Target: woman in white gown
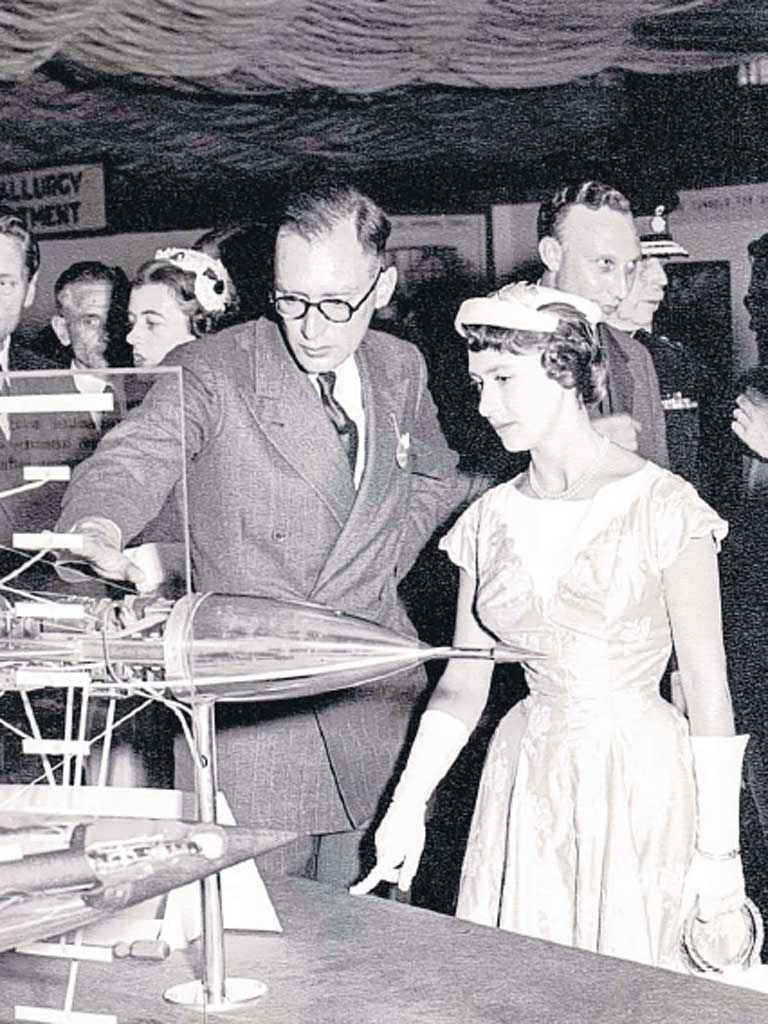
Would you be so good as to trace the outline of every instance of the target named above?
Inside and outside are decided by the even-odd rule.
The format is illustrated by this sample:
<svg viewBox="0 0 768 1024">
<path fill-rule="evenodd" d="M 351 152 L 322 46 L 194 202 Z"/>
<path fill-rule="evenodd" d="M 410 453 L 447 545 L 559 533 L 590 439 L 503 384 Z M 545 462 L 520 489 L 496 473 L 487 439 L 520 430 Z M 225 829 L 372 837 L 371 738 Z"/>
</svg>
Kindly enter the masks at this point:
<svg viewBox="0 0 768 1024">
<path fill-rule="evenodd" d="M 602 355 L 588 321 L 600 315 L 590 302 L 535 286 L 515 284 L 488 298 L 467 300 L 458 312 L 457 327 L 468 341 L 470 375 L 478 387 L 480 408 L 509 451 L 531 450 L 528 471 L 488 492 L 465 512 L 440 544 L 461 570 L 454 644 L 486 648 L 498 641 L 537 643 L 544 657 L 524 662 L 531 695 L 502 719 L 487 754 L 463 867 L 457 914 L 467 919 L 603 953 L 676 968 L 683 915 L 695 905 L 702 920 L 739 907 L 745 898 L 738 844 L 738 794 L 745 737 L 735 737 L 722 643 L 716 550 L 728 527 L 686 481 L 599 436 L 587 408 L 601 397 L 604 378 Z M 487 699 L 491 663 L 450 661 L 423 716 L 408 761 L 376 837 L 377 865 L 355 891 L 366 892 L 383 879 L 408 888 L 423 850 L 425 803 L 475 727 Z M 688 719 L 658 693 L 673 639 L 681 672 Z"/>
</svg>

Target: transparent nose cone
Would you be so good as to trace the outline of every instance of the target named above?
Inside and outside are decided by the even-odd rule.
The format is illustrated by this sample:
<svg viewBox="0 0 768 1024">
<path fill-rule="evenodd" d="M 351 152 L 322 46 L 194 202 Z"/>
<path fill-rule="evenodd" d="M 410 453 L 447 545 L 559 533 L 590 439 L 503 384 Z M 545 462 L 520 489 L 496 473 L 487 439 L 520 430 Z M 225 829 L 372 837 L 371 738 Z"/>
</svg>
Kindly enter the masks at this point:
<svg viewBox="0 0 768 1024">
<path fill-rule="evenodd" d="M 531 633 L 524 638 L 533 643 L 474 650 L 431 646 L 370 621 L 319 605 L 253 596 L 210 594 L 189 595 L 175 604 L 165 628 L 165 685 L 182 699 L 269 700 L 319 694 L 379 680 L 430 659 L 455 657 L 523 661 L 543 656 Z"/>
</svg>

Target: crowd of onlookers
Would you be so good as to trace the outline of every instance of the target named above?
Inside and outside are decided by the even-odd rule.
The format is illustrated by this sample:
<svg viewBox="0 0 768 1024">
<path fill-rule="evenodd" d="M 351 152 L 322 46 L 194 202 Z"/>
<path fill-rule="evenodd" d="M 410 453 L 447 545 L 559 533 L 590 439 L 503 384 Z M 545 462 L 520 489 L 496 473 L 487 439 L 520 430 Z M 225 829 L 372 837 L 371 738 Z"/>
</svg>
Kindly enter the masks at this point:
<svg viewBox="0 0 768 1024">
<path fill-rule="evenodd" d="M 9 370 L 71 369 L 68 385 L 83 394 L 104 388 L 106 368 L 181 366 L 185 375 L 183 418 L 161 386 L 140 394 L 141 415 L 112 435 L 115 419 L 91 413 L 64 424 L 79 448 L 60 459 L 83 464 L 44 512 L 63 529 L 83 532 L 85 556 L 102 575 L 149 591 L 151 582 L 125 545 L 160 541 L 180 508 L 178 452 L 168 441 L 174 428 L 184 433 L 194 587 L 315 601 L 410 631 L 401 601 L 424 640 L 449 643 L 456 577 L 435 547 L 437 534 L 468 500 L 526 466 L 526 451 L 500 443 L 491 417 L 478 415 L 476 391 L 466 372 L 467 346 L 456 342 L 453 319 L 462 300 L 486 289 L 468 276 L 426 282 L 395 304 L 396 271 L 385 259 L 388 219 L 372 201 L 347 185 L 311 187 L 289 200 L 274 222 L 206 233 L 191 246 L 159 249 L 128 279 L 122 270 L 96 261 L 77 262 L 58 276 L 50 325 L 33 341 L 18 345 L 14 335 L 34 296 L 40 257 L 37 242 L 13 211 L 0 208 L 0 369 Z M 768 907 L 768 880 L 760 863 L 768 833 L 768 759 L 763 740 L 762 654 L 762 544 L 747 517 L 739 467 L 740 455 L 768 460 L 768 396 L 760 370 L 706 408 L 729 438 L 721 453 L 723 480 L 702 478 L 695 433 L 678 427 L 709 400 L 696 383 L 695 354 L 655 328 L 654 317 L 664 299 L 669 261 L 688 257 L 673 241 L 661 209 L 639 235 L 627 198 L 609 186 L 589 180 L 558 190 L 542 203 L 538 219 L 539 285 L 580 302 L 604 385 L 595 395 L 585 431 L 691 480 L 734 526 L 735 553 L 724 561 L 726 639 L 737 729 L 753 736 L 746 764 L 756 825 L 743 843 L 752 893 Z M 426 680 L 417 672 L 394 702 L 390 693 L 307 704 L 288 702 L 257 716 L 237 707 L 222 712 L 222 780 L 238 816 L 252 823 L 292 829 L 300 838 L 272 867 L 338 882 L 350 882 L 371 864 L 371 834 Z M 480 761 L 477 747 L 461 756 L 452 781 L 441 791 L 421 899 L 446 910 L 451 905 L 462 834 Z M 5 443 L 4 491 L 12 491 L 31 423 L 0 416 Z M 494 689 L 478 733 L 487 733 L 526 688 L 519 675 Z M 2 502 L 5 555 L 29 505 Z M 414 342 L 418 352 L 377 329 L 376 316 L 389 308 L 385 328 Z M 750 289 L 750 311 L 757 324 L 757 287 Z M 125 393 L 114 400 L 124 413 L 132 403 Z"/>
</svg>

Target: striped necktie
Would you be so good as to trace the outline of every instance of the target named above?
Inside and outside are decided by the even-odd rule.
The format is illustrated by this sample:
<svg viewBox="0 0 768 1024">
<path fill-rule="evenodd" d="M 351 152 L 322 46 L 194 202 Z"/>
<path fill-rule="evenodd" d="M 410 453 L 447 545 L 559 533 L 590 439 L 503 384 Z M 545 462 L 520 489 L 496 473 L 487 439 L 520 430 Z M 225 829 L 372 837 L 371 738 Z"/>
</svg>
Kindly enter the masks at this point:
<svg viewBox="0 0 768 1024">
<path fill-rule="evenodd" d="M 336 429 L 347 456 L 353 477 L 355 472 L 358 444 L 358 430 L 354 422 L 348 415 L 340 403 L 333 396 L 336 374 L 332 371 L 319 372 L 317 377 L 321 400 L 328 416 Z"/>
</svg>

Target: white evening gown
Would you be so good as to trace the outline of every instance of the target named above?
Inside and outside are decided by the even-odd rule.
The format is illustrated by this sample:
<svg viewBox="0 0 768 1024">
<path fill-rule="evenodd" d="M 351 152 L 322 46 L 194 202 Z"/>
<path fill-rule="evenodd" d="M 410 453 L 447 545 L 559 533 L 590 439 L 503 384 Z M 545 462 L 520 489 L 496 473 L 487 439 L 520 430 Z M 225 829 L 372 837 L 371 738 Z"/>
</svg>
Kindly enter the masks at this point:
<svg viewBox="0 0 768 1024">
<path fill-rule="evenodd" d="M 457 915 L 473 921 L 606 954 L 677 969 L 682 890 L 695 839 L 695 793 L 686 719 L 659 694 L 659 683 L 672 649 L 661 575 L 692 538 L 710 535 L 719 543 L 728 527 L 686 481 L 648 462 L 634 474 L 604 486 L 592 499 L 568 501 L 534 499 L 520 493 L 513 481 L 494 488 L 471 506 L 441 542 L 451 559 L 477 580 L 476 612 L 484 627 L 500 640 L 538 631 L 548 658 L 525 665 L 531 695 L 505 715 L 492 739 L 483 772 L 463 867 Z"/>
</svg>

